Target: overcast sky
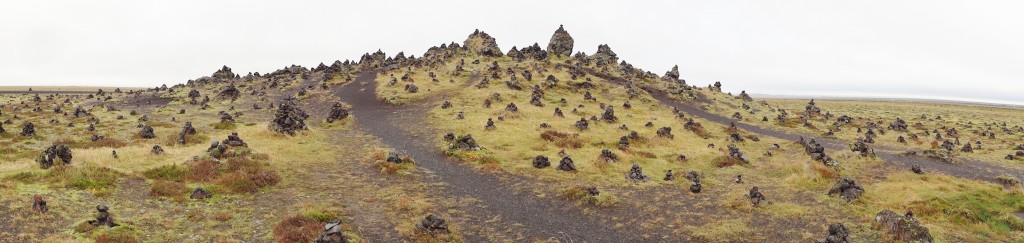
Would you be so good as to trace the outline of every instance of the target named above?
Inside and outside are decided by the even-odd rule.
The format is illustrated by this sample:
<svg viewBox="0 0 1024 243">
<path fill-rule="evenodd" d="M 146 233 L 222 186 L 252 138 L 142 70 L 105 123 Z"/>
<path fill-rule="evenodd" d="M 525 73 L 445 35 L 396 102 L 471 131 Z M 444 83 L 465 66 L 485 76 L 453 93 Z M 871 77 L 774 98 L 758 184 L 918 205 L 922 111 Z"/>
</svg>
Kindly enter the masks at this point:
<svg viewBox="0 0 1024 243">
<path fill-rule="evenodd" d="M 267 72 L 292 64 L 311 66 L 336 60 L 357 59 L 363 53 L 380 49 L 392 55 L 400 51 L 419 56 L 429 47 L 454 41 L 460 43 L 476 28 L 494 35 L 503 51 L 537 42 L 544 46 L 560 23 L 575 39 L 576 50 L 593 54 L 598 44 L 608 44 L 623 60 L 660 75 L 677 63 L 684 79 L 699 86 L 722 80 L 725 91 L 788 95 L 848 95 L 955 99 L 1024 104 L 1024 1 L 623 1 L 350 1 L 143 1 L 119 1 L 0 1 L 0 85 L 154 86 L 180 83 L 209 74 L 226 64 L 238 73 Z"/>
</svg>

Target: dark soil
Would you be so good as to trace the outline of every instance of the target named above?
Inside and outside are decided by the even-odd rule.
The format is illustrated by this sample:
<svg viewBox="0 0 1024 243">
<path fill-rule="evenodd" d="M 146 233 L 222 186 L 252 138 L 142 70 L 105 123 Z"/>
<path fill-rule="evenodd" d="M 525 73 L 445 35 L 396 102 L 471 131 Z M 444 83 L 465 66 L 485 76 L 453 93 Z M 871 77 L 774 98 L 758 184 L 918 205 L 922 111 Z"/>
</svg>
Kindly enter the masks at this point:
<svg viewBox="0 0 1024 243">
<path fill-rule="evenodd" d="M 411 106 L 390 106 L 378 99 L 375 94 L 377 73 L 370 71 L 363 71 L 353 82 L 335 89 L 335 94 L 352 106 L 351 112 L 357 117 L 356 127 L 379 138 L 388 146 L 408 153 L 417 161 L 417 165 L 436 174 L 438 179 L 447 184 L 449 190 L 435 192 L 453 197 L 471 197 L 477 199 L 492 213 L 509 223 L 521 225 L 527 237 L 537 239 L 555 238 L 567 242 L 577 241 L 586 242 L 635 242 L 644 240 L 636 233 L 613 228 L 608 224 L 598 223 L 598 219 L 582 214 L 572 202 L 537 198 L 526 193 L 520 192 L 494 175 L 474 170 L 443 154 L 437 147 L 433 136 L 412 136 L 403 128 L 411 125 L 420 126 L 428 108 Z M 466 239 L 471 242 L 482 241 L 482 237 L 469 235 Z"/>
</svg>

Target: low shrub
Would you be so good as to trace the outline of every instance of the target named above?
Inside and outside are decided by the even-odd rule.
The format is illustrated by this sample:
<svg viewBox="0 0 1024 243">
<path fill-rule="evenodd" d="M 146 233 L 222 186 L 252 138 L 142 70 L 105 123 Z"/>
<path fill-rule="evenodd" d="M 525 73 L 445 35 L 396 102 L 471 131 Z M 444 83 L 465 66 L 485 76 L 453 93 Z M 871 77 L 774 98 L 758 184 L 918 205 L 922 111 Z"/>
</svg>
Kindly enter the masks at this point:
<svg viewBox="0 0 1024 243">
<path fill-rule="evenodd" d="M 163 180 L 181 182 L 189 176 L 190 172 L 189 168 L 183 166 L 175 165 L 165 165 L 148 170 L 143 173 L 144 176 L 149 179 L 159 180 Z"/>
<path fill-rule="evenodd" d="M 150 191 L 150 196 L 155 197 L 169 197 L 173 198 L 178 197 L 184 197 L 184 194 L 188 191 L 183 183 L 174 181 L 160 180 L 156 180 L 153 184 Z"/>
<path fill-rule="evenodd" d="M 582 148 L 586 140 L 583 138 L 575 136 L 565 133 L 552 130 L 547 130 L 540 134 L 541 138 L 545 140 L 553 143 L 560 148 Z"/>
</svg>

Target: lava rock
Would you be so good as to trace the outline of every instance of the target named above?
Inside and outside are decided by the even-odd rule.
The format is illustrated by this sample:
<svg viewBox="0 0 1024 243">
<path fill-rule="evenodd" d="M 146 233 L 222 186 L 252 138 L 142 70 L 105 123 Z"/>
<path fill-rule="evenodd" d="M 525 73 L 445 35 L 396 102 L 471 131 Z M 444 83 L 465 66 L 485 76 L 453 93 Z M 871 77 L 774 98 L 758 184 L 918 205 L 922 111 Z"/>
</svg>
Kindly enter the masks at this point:
<svg viewBox="0 0 1024 243">
<path fill-rule="evenodd" d="M 30 122 L 26 122 L 23 126 L 22 131 L 20 134 L 22 136 L 30 137 L 35 135 L 36 133 L 34 124 Z"/>
<path fill-rule="evenodd" d="M 296 100 L 293 98 L 288 98 L 281 102 L 270 125 L 270 130 L 280 133 L 294 135 L 297 131 L 306 130 L 307 128 L 305 120 L 309 116 L 295 104 Z"/>
<path fill-rule="evenodd" d="M 328 222 L 324 227 L 324 232 L 312 242 L 317 243 L 346 243 L 350 241 L 341 231 L 341 227 L 340 222 L 336 221 Z"/>
<path fill-rule="evenodd" d="M 843 224 L 839 223 L 835 223 L 828 226 L 828 235 L 826 238 L 815 241 L 821 243 L 846 243 L 850 242 L 848 238 L 849 238 L 849 232 Z"/>
<path fill-rule="evenodd" d="M 754 207 L 758 207 L 768 202 L 765 196 L 759 191 L 758 187 L 754 186 L 748 193 L 748 197 L 751 201 Z"/>
<path fill-rule="evenodd" d="M 555 32 L 552 36 L 547 46 L 546 51 L 552 55 L 569 57 L 572 53 L 574 42 L 573 38 L 569 34 L 561 24 L 560 26 Z"/>
<path fill-rule="evenodd" d="M 246 147 L 247 145 L 240 137 L 237 132 L 232 132 L 223 142 L 223 144 L 236 147 Z"/>
<path fill-rule="evenodd" d="M 566 156 L 561 159 L 557 168 L 555 169 L 562 171 L 575 171 L 577 170 L 572 159 L 568 156 Z"/>
<path fill-rule="evenodd" d="M 55 165 L 56 159 L 60 159 L 61 162 L 66 165 L 71 163 L 73 158 L 72 151 L 70 147 L 64 144 L 59 144 L 51 146 L 42 152 L 36 160 L 40 165 L 41 169 L 47 169 Z"/>
<path fill-rule="evenodd" d="M 852 179 L 848 177 L 844 177 L 844 178 L 840 180 L 829 190 L 828 195 L 838 194 L 842 197 L 848 202 L 854 200 L 860 196 L 864 191 L 863 187 L 858 184 Z"/>
<path fill-rule="evenodd" d="M 39 195 L 37 194 L 33 196 L 33 198 L 32 209 L 37 212 L 42 213 L 47 213 L 48 211 L 48 206 L 46 201 Z"/>
<path fill-rule="evenodd" d="M 212 198 L 212 193 L 209 191 L 201 187 L 197 186 L 190 195 L 189 199 L 198 200 L 203 200 L 207 199 Z"/>
<path fill-rule="evenodd" d="M 148 125 L 144 125 L 139 133 L 139 137 L 140 137 L 144 139 L 151 139 L 155 138 L 154 128 Z"/>
<path fill-rule="evenodd" d="M 163 148 L 162 147 L 158 145 L 154 145 L 151 150 L 151 153 L 155 155 L 159 155 L 164 153 L 165 152 Z"/>
<path fill-rule="evenodd" d="M 634 163 L 631 168 L 629 172 L 626 175 L 626 179 L 632 182 L 646 182 L 650 180 L 650 177 L 646 175 L 642 172 L 642 169 L 638 164 Z"/>
<path fill-rule="evenodd" d="M 416 229 L 421 232 L 426 233 L 432 235 L 444 234 L 448 234 L 449 232 L 448 226 L 445 220 L 439 217 L 434 216 L 433 214 L 429 214 L 418 224 L 416 225 Z"/>
<path fill-rule="evenodd" d="M 532 162 L 533 167 L 540 169 L 548 167 L 551 165 L 549 158 L 543 155 L 537 155 L 532 161 Z"/>
<path fill-rule="evenodd" d="M 497 44 L 495 39 L 488 34 L 482 31 L 476 30 L 464 41 L 463 46 L 473 53 L 480 55 L 494 57 L 501 57 L 503 54 Z"/>
<path fill-rule="evenodd" d="M 111 217 L 109 211 L 108 213 L 109 208 L 104 205 L 99 205 L 96 207 L 97 211 L 95 219 L 86 221 L 90 224 L 95 227 L 99 227 L 103 226 L 110 227 L 114 227 L 118 225 L 114 221 L 113 217 Z"/>
<path fill-rule="evenodd" d="M 473 136 L 468 134 L 457 137 L 450 147 L 453 149 L 464 150 L 480 150 L 481 148 L 472 137 Z"/>
<path fill-rule="evenodd" d="M 928 229 L 909 212 L 903 216 L 901 216 L 890 210 L 886 209 L 877 214 L 874 219 L 873 228 L 883 231 L 883 236 L 888 239 L 901 242 L 933 242 L 933 238 L 930 234 Z"/>
</svg>

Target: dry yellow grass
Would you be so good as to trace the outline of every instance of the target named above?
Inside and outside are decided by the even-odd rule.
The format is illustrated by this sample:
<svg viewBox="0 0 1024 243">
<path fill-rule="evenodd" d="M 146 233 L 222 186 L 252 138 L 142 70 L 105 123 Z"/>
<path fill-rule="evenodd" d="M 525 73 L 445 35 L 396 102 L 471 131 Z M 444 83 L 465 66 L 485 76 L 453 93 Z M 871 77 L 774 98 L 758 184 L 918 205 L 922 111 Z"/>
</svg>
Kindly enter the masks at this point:
<svg viewBox="0 0 1024 243">
<path fill-rule="evenodd" d="M 887 208 L 899 212 L 909 210 L 927 226 L 936 239 L 962 239 L 968 241 L 1018 241 L 1024 238 L 1024 221 L 1016 215 L 1024 210 L 1024 194 L 1018 189 L 1004 189 L 997 184 L 960 179 L 942 175 L 919 175 L 908 172 L 891 174 L 887 180 L 870 185 L 860 200 L 852 204 L 849 210 L 861 215 L 863 221 L 870 221 L 874 215 Z"/>
</svg>

